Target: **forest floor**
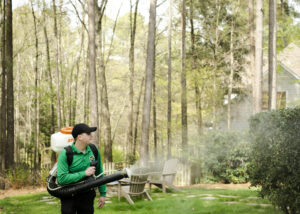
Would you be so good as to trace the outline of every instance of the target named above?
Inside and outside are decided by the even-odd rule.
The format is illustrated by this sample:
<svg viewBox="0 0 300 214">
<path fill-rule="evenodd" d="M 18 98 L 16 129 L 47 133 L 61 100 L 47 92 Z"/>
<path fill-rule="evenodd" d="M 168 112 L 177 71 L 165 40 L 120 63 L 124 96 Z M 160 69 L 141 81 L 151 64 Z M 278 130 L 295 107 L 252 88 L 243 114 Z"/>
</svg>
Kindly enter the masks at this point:
<svg viewBox="0 0 300 214">
<path fill-rule="evenodd" d="M 46 187 L 24 187 L 26 188 L 16 189 L 0 190 L 0 199 L 1 199 L 14 196 L 29 194 L 47 192 Z M 196 188 L 215 189 L 233 189 L 244 188 L 248 188 L 250 187 L 250 183 L 245 183 L 247 184 L 197 184 L 189 186 L 185 186 L 182 188 Z"/>
</svg>

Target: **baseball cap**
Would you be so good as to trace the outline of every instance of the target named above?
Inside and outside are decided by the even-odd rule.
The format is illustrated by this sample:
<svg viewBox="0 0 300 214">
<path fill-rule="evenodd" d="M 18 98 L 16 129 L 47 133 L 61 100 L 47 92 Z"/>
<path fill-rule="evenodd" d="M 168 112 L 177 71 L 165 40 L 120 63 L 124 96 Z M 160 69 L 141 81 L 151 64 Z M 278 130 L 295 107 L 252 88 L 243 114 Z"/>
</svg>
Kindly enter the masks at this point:
<svg viewBox="0 0 300 214">
<path fill-rule="evenodd" d="M 75 139 L 79 134 L 85 133 L 89 133 L 93 132 L 97 130 L 97 127 L 90 127 L 86 124 L 82 123 L 78 124 L 76 124 L 73 129 L 72 131 L 72 135 Z"/>
</svg>

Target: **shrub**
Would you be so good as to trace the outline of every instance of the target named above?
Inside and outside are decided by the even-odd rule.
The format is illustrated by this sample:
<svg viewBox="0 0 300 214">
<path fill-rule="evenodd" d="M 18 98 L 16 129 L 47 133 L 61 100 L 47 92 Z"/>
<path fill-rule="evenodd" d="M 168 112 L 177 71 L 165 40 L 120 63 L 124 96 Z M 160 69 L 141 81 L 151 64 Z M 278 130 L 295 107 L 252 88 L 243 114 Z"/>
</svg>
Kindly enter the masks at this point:
<svg viewBox="0 0 300 214">
<path fill-rule="evenodd" d="M 203 136 L 202 140 L 203 144 L 203 167 L 207 172 L 207 173 L 212 175 L 215 182 L 232 183 L 244 183 L 248 181 L 248 176 L 246 172 L 246 165 L 248 158 L 249 148 L 245 133 L 237 132 L 214 132 L 210 131 L 207 135 Z"/>
<path fill-rule="evenodd" d="M 273 204 L 278 206 L 286 213 L 300 213 L 300 129 L 300 108 L 296 108 L 294 109 L 286 109 L 275 111 L 259 113 L 250 119 L 250 134 L 252 143 L 251 162 L 248 168 L 251 184 L 254 186 L 261 186 L 260 193 L 262 197 L 267 197 Z"/>
</svg>

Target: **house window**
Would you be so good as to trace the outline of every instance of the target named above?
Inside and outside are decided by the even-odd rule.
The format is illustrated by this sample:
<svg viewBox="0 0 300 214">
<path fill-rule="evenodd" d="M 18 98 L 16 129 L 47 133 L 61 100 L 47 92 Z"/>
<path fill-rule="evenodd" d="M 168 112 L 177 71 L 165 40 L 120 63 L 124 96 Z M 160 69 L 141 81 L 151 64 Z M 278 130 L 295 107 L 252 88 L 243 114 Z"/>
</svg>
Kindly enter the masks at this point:
<svg viewBox="0 0 300 214">
<path fill-rule="evenodd" d="M 286 92 L 277 92 L 276 109 L 282 109 L 286 108 Z M 263 92 L 262 103 L 262 109 L 264 110 L 268 110 L 268 94 L 267 92 Z"/>
</svg>

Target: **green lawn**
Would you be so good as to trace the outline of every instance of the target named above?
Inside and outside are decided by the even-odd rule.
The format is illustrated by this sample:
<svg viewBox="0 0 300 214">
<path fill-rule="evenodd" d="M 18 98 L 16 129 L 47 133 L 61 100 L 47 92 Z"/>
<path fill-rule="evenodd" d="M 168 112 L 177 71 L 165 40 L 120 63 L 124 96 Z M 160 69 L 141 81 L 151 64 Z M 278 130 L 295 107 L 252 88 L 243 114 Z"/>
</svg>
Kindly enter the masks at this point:
<svg viewBox="0 0 300 214">
<path fill-rule="evenodd" d="M 268 200 L 258 198 L 256 190 L 242 189 L 233 189 L 229 190 L 215 189 L 203 189 L 198 188 L 194 189 L 183 189 L 186 191 L 182 193 L 177 192 L 163 193 L 157 190 L 151 193 L 153 200 L 152 202 L 137 198 L 134 205 L 129 205 L 123 197 L 119 203 L 116 197 L 107 198 L 107 203 L 104 208 L 100 210 L 95 207 L 95 213 L 108 214 L 120 213 L 157 214 L 174 214 L 178 213 L 193 214 L 223 214 L 227 213 L 231 214 L 235 214 L 245 213 L 249 214 L 266 213 L 264 214 L 276 213 L 281 214 L 281 211 L 275 210 Z M 8 198 L 0 200 L 0 213 L 7 214 L 18 213 L 27 214 L 51 214 L 60 213 L 60 202 L 55 198 L 50 197 L 46 192 L 41 194 L 33 194 Z M 97 203 L 95 200 L 95 206 Z"/>
</svg>

